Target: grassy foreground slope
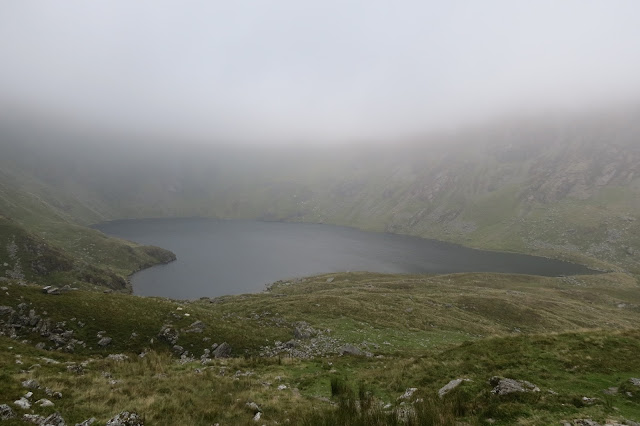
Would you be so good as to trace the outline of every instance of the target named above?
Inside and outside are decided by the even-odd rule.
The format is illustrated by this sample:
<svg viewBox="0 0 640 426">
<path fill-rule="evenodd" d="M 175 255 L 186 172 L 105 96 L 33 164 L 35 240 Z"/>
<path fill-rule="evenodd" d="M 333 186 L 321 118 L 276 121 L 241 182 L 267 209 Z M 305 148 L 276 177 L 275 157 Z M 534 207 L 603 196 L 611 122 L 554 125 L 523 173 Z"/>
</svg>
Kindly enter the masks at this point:
<svg viewBox="0 0 640 426">
<path fill-rule="evenodd" d="M 459 274 L 440 276 L 415 276 L 351 273 L 327 275 L 274 284 L 264 293 L 187 302 L 76 290 L 57 295 L 43 294 L 38 287 L 8 282 L 0 294 L 0 319 L 4 337 L 0 337 L 0 360 L 3 366 L 0 384 L 0 403 L 10 404 L 27 391 L 20 383 L 30 378 L 39 381 L 32 400 L 46 398 L 45 387 L 63 394 L 50 408 L 32 407 L 33 412 L 44 415 L 57 411 L 71 424 L 93 417 L 104 422 L 122 410 L 134 410 L 145 416 L 148 424 L 255 424 L 256 407 L 246 405 L 254 401 L 261 413 L 260 424 L 406 424 L 559 424 L 560 420 L 593 419 L 640 420 L 640 388 L 629 380 L 640 376 L 640 330 L 640 285 L 633 276 L 618 273 L 562 278 L 491 274 Z M 494 375 L 533 382 L 541 391 L 495 396 L 488 381 Z M 469 379 L 443 398 L 437 397 L 437 390 L 455 378 Z M 230 346 L 230 358 L 216 358 L 214 354 L 224 341 Z M 50 336 L 42 336 L 42 323 L 49 320 Z M 418 388 L 411 396 L 400 398 L 408 388 Z M 125 359 L 107 357 L 118 352 L 129 356 Z M 610 395 L 602 392 L 613 387 L 619 388 Z"/>
</svg>

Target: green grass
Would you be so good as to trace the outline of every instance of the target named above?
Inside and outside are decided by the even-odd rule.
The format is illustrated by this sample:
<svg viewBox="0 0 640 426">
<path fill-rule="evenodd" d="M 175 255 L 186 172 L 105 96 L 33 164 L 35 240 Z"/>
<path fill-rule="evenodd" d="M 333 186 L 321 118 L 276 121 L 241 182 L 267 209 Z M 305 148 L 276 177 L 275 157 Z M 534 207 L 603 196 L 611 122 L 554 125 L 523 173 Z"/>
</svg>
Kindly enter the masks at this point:
<svg viewBox="0 0 640 426">
<path fill-rule="evenodd" d="M 73 329 L 75 338 L 87 342 L 86 348 L 76 346 L 75 354 L 34 349 L 33 344 L 46 340 L 27 331 L 16 340 L 0 337 L 0 362 L 3 366 L 0 384 L 0 403 L 10 403 L 26 392 L 19 383 L 29 377 L 65 395 L 54 402 L 69 424 L 94 416 L 102 422 L 123 410 L 136 410 L 145 416 L 149 424 L 253 424 L 253 412 L 244 404 L 252 400 L 262 408 L 264 423 L 319 424 L 395 424 L 401 411 L 411 407 L 408 424 L 484 424 L 491 418 L 498 424 L 553 424 L 562 419 L 593 418 L 640 419 L 640 389 L 635 390 L 627 379 L 640 376 L 636 355 L 640 352 L 640 294 L 635 277 L 615 273 L 567 278 L 551 278 L 494 274 L 459 274 L 440 276 L 420 276 L 350 273 L 312 277 L 296 283 L 278 282 L 265 293 L 222 297 L 211 303 L 205 300 L 188 302 L 77 290 L 57 296 L 41 294 L 38 287 L 9 283 L 0 297 L 0 304 L 16 307 L 20 302 L 57 322 L 66 321 L 65 329 Z M 259 357 L 262 346 L 292 339 L 295 322 L 304 321 L 341 344 L 350 343 L 372 352 L 374 357 L 340 356 L 332 350 L 308 360 L 286 356 Z M 171 353 L 171 344 L 157 338 L 161 327 L 169 323 L 181 332 L 178 343 L 198 358 L 213 342 L 230 342 L 234 358 L 213 360 L 206 366 L 197 361 L 181 364 Z M 499 397 L 491 394 L 487 380 L 496 375 L 534 382 L 543 391 L 535 394 Z M 436 391 L 452 379 L 461 377 L 472 379 L 441 401 Z M 67 372 L 65 364 L 47 364 L 43 357 L 74 363 L 89 361 L 82 375 Z M 419 388 L 414 397 L 403 405 L 397 398 L 409 387 Z M 196 319 L 205 322 L 204 333 L 184 333 Z M 105 349 L 97 346 L 99 330 L 114 340 Z M 126 353 L 130 360 L 119 362 L 106 359 L 107 353 Z M 602 390 L 617 385 L 622 392 L 607 397 Z M 591 405 L 581 402 L 584 396 L 598 399 Z M 35 399 L 44 397 L 42 389 L 35 391 Z M 43 415 L 54 410 L 34 408 Z M 144 359 L 136 355 L 142 351 L 150 351 Z"/>
</svg>

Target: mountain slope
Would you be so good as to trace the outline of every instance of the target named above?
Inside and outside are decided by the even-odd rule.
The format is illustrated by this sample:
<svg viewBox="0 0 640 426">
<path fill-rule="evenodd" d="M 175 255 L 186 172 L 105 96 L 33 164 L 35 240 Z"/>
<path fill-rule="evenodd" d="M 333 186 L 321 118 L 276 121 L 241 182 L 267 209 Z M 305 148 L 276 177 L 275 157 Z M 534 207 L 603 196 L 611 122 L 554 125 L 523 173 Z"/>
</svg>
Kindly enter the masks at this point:
<svg viewBox="0 0 640 426">
<path fill-rule="evenodd" d="M 3 155 L 0 161 L 0 212 L 31 228 L 41 225 L 42 209 L 62 220 L 85 225 L 110 219 L 189 216 L 319 222 L 440 239 L 480 248 L 524 252 L 575 260 L 606 269 L 622 268 L 638 273 L 640 266 L 640 109 L 630 107 L 563 116 L 543 116 L 499 122 L 454 133 L 426 136 L 415 142 L 405 142 L 390 146 L 338 148 L 294 148 L 284 149 L 174 146 L 164 141 L 143 141 L 144 150 L 129 148 L 126 139 L 109 145 L 87 135 L 53 136 L 64 131 L 12 129 L 5 122 Z M 54 145 L 44 142 L 54 137 Z"/>
</svg>

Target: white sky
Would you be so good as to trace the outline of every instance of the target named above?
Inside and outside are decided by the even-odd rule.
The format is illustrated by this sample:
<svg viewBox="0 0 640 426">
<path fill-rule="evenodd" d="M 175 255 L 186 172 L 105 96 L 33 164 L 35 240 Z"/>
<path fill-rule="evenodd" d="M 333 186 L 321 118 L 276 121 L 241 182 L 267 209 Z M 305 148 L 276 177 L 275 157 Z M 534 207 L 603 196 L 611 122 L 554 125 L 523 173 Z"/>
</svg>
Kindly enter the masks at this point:
<svg viewBox="0 0 640 426">
<path fill-rule="evenodd" d="M 230 140 L 270 143 L 303 141 L 338 142 L 367 139 L 396 139 L 442 126 L 457 125 L 523 109 L 570 108 L 640 98 L 640 0 L 591 0 L 347 1 L 250 1 L 106 0 L 60 1 L 0 0 L 0 103 L 23 106 L 117 129 L 138 129 L 181 134 L 213 141 Z"/>
</svg>

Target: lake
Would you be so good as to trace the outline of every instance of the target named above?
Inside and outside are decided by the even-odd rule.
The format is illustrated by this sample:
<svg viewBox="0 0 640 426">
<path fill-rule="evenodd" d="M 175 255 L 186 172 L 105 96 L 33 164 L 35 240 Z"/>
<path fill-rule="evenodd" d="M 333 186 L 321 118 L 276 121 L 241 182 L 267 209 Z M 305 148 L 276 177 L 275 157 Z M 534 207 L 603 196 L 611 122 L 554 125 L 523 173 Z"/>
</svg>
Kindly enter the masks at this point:
<svg viewBox="0 0 640 426">
<path fill-rule="evenodd" d="M 390 273 L 504 272 L 547 276 L 570 275 L 592 272 L 584 266 L 535 256 L 477 250 L 438 241 L 385 233 L 366 232 L 350 228 L 320 224 L 198 219 L 148 219 L 115 221 L 94 226 L 104 233 L 141 243 L 159 246 L 173 251 L 177 256 L 177 261 L 138 272 L 132 278 L 133 294 L 186 299 L 263 291 L 266 284 L 279 280 L 324 273 L 352 271 L 365 271 Z"/>
</svg>

